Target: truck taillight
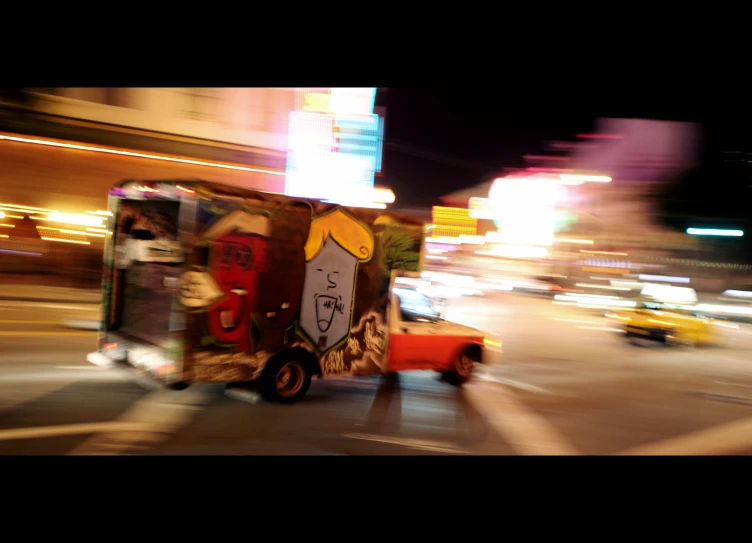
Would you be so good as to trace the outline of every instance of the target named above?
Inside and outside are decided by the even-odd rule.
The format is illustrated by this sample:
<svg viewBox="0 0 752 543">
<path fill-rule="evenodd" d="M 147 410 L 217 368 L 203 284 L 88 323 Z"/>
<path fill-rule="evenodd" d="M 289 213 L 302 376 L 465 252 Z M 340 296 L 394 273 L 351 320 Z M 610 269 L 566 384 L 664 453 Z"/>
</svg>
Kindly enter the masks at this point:
<svg viewBox="0 0 752 543">
<path fill-rule="evenodd" d="M 105 350 L 111 350 L 116 348 L 118 344 L 115 342 L 110 342 L 112 343 L 108 343 L 103 346 Z"/>
</svg>

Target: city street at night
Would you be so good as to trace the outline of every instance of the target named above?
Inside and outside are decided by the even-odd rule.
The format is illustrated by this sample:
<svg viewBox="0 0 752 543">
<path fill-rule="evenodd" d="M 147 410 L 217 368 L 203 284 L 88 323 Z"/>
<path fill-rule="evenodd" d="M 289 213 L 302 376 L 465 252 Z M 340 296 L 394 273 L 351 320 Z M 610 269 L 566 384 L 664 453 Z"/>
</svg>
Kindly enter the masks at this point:
<svg viewBox="0 0 752 543">
<path fill-rule="evenodd" d="M 723 346 L 701 349 L 641 348 L 627 344 L 609 320 L 581 309 L 552 305 L 550 300 L 507 294 L 492 299 L 464 298 L 450 301 L 447 318 L 497 332 L 503 340 L 503 363 L 478 370 L 475 380 L 458 389 L 440 381 L 435 373 L 403 373 L 395 383 L 382 378 L 344 378 L 315 380 L 305 401 L 292 406 L 245 402 L 225 396 L 223 385 L 196 384 L 184 391 L 150 390 L 119 371 L 87 364 L 85 354 L 95 349 L 97 333 L 65 326 L 97 318 L 97 304 L 2 301 L 2 347 L 0 358 L 0 455 L 58 454 L 276 454 L 373 455 L 436 454 L 462 455 L 575 454 L 747 454 L 752 451 L 752 374 L 746 354 L 752 344 L 752 327 L 724 328 Z"/>
<path fill-rule="evenodd" d="M 34 87 L 0 88 L 0 456 L 336 455 L 341 456 L 751 456 L 752 452 L 752 227 L 749 206 L 752 184 L 752 140 L 745 116 L 675 106 L 677 92 L 624 94 L 605 84 L 593 94 L 567 85 L 537 96 L 525 84 L 517 97 L 499 96 L 497 85 L 426 87 Z"/>
</svg>

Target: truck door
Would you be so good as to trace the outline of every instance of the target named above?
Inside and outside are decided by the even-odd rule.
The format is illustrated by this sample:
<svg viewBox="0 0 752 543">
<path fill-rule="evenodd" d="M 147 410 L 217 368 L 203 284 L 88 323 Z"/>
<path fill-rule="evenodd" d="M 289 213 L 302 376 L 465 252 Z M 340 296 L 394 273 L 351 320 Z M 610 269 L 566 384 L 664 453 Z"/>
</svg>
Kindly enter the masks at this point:
<svg viewBox="0 0 752 543">
<path fill-rule="evenodd" d="M 434 367 L 444 358 L 441 353 L 442 347 L 441 322 L 439 313 L 432 307 L 427 297 L 413 289 L 396 287 L 391 292 L 389 322 L 390 337 L 389 342 L 389 371 L 397 371 L 411 369 L 421 369 Z"/>
<path fill-rule="evenodd" d="M 128 336 L 137 342 L 141 342 L 165 348 L 174 333 L 183 329 L 183 311 L 175 311 L 173 303 L 184 257 L 181 245 L 178 240 L 178 222 L 179 202 L 159 200 L 122 200 L 115 229 L 114 250 L 115 263 L 112 284 L 110 311 L 108 329 Z"/>
</svg>

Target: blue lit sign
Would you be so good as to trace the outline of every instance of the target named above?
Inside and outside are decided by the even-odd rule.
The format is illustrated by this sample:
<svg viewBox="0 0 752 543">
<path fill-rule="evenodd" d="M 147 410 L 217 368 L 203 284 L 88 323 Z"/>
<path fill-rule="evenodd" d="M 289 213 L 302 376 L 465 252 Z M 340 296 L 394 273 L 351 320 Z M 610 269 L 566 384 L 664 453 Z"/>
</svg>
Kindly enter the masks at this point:
<svg viewBox="0 0 752 543">
<path fill-rule="evenodd" d="M 289 195 L 313 197 L 328 200 L 345 198 L 351 202 L 369 198 L 373 190 L 375 173 L 381 171 L 383 146 L 384 119 L 373 113 L 376 92 L 375 88 L 363 89 L 329 89 L 301 90 L 297 106 L 305 111 L 291 111 L 288 138 L 289 143 L 285 192 Z"/>
</svg>

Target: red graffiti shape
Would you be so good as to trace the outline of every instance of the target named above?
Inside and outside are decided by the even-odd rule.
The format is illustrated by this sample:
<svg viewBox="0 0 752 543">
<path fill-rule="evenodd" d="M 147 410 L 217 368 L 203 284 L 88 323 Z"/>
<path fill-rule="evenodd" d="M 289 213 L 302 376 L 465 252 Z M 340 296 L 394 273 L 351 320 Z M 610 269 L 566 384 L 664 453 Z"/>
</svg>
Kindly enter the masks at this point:
<svg viewBox="0 0 752 543">
<path fill-rule="evenodd" d="M 259 274 L 265 271 L 267 263 L 267 239 L 257 235 L 228 234 L 215 240 L 210 251 L 210 271 L 213 278 L 225 294 L 225 298 L 213 306 L 207 315 L 209 333 L 221 343 L 233 344 L 237 352 L 251 352 L 250 330 L 251 314 L 256 304 Z"/>
</svg>

